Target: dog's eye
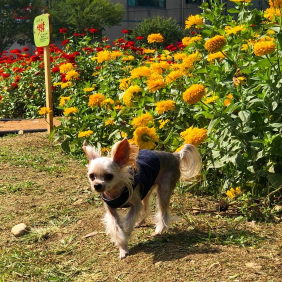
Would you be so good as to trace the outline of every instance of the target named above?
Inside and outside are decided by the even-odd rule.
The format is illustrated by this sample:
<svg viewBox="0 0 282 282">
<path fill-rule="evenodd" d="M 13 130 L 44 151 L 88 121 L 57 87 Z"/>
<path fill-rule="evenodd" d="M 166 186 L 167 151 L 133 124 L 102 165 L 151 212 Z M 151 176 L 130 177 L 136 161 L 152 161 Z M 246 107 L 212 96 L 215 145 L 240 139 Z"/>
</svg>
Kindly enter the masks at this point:
<svg viewBox="0 0 282 282">
<path fill-rule="evenodd" d="M 93 180 L 95 179 L 95 174 L 94 173 L 90 173 L 89 176 L 90 179 Z"/>
<path fill-rule="evenodd" d="M 111 181 L 113 178 L 113 174 L 106 174 L 104 177 L 105 180 L 107 181 Z"/>
</svg>

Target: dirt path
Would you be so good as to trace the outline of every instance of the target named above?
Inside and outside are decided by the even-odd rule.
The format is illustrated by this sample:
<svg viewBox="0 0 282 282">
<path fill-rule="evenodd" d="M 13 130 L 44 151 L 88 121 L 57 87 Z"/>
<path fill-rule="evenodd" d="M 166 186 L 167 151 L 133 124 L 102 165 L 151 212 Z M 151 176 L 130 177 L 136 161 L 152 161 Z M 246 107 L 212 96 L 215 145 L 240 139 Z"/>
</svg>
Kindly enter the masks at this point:
<svg viewBox="0 0 282 282">
<path fill-rule="evenodd" d="M 43 118 L 41 119 L 32 119 L 14 120 L 4 121 L 0 119 L 0 131 L 22 130 L 37 129 L 43 129 L 47 128 L 47 121 Z M 60 125 L 60 121 L 56 118 L 55 117 L 53 122 L 54 126 L 56 126 Z"/>
</svg>

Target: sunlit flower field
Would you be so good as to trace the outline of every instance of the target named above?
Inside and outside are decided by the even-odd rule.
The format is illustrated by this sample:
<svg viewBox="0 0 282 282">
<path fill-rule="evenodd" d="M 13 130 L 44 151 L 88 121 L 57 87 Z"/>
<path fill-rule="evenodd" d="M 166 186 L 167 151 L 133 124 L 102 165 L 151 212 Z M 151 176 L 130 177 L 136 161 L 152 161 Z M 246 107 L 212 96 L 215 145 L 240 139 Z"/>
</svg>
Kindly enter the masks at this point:
<svg viewBox="0 0 282 282">
<path fill-rule="evenodd" d="M 203 159 L 203 170 L 195 185 L 199 191 L 210 193 L 225 193 L 233 187 L 237 187 L 246 194 L 259 196 L 265 195 L 282 184 L 282 144 L 281 129 L 282 125 L 281 94 L 281 21 L 279 1 L 270 1 L 270 8 L 265 11 L 252 10 L 251 1 L 237 1 L 235 8 L 229 9 L 229 15 L 224 15 L 224 6 L 214 2 L 210 8 L 207 3 L 202 4 L 203 14 L 188 17 L 185 24 L 190 35 L 168 46 L 162 46 L 163 36 L 159 33 L 149 35 L 145 45 L 141 45 L 138 38 L 129 39 L 128 32 L 123 32 L 123 37 L 116 39 L 112 45 L 106 37 L 100 42 L 96 41 L 91 28 L 83 34 L 64 39 L 62 49 L 51 44 L 51 69 L 53 88 L 54 116 L 61 116 L 62 124 L 52 132 L 52 137 L 61 142 L 63 150 L 75 154 L 80 154 L 83 140 L 94 145 L 103 152 L 107 152 L 115 141 L 127 137 L 131 143 L 138 145 L 142 149 L 156 149 L 174 152 L 179 150 L 186 142 L 195 145 L 199 150 Z M 46 115 L 50 109 L 45 108 L 43 49 L 39 47 L 32 56 L 27 49 L 4 52 L 0 58 L 0 84 L 2 88 L 0 99 L 0 116 L 33 118 Z"/>
</svg>

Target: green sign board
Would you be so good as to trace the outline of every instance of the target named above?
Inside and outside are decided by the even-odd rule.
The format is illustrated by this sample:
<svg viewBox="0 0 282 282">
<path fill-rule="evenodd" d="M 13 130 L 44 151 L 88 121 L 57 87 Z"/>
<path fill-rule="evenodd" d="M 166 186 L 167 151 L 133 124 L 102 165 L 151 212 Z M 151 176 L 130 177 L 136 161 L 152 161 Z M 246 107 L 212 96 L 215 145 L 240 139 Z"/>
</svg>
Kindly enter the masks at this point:
<svg viewBox="0 0 282 282">
<path fill-rule="evenodd" d="M 34 20 L 33 28 L 35 45 L 38 47 L 44 47 L 49 45 L 50 43 L 50 37 L 51 29 L 49 19 L 49 14 L 42 14 L 44 15 L 37 16 Z"/>
</svg>

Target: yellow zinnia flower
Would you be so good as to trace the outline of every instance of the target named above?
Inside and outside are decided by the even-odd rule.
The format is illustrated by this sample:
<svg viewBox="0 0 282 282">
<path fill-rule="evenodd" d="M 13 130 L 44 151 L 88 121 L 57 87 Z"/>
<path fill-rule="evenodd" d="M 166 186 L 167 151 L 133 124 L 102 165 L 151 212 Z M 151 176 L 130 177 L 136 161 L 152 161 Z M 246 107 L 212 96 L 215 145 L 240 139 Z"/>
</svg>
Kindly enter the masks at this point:
<svg viewBox="0 0 282 282">
<path fill-rule="evenodd" d="M 73 114 L 78 112 L 78 109 L 75 107 L 69 107 L 71 108 L 66 108 L 63 113 L 65 116 L 70 115 L 68 114 Z"/>
<path fill-rule="evenodd" d="M 168 74 L 167 75 L 165 79 L 167 85 L 174 81 L 175 81 L 179 78 L 183 77 L 185 74 L 184 75 L 183 71 L 177 70 L 175 71 L 173 71 Z"/>
<path fill-rule="evenodd" d="M 212 62 L 217 59 L 221 61 L 222 60 L 226 57 L 225 56 L 222 52 L 218 52 L 214 53 L 210 53 L 208 56 L 207 61 L 212 61 Z"/>
<path fill-rule="evenodd" d="M 66 101 L 69 101 L 70 99 L 70 97 L 61 97 L 60 100 L 59 106 L 61 106 L 61 107 L 65 105 Z"/>
<path fill-rule="evenodd" d="M 84 88 L 83 90 L 86 92 L 90 92 L 94 90 L 94 87 L 89 87 L 91 88 Z"/>
<path fill-rule="evenodd" d="M 244 25 L 238 25 L 240 26 L 230 27 L 232 26 L 227 26 L 225 27 L 225 31 L 226 35 L 235 34 L 239 33 L 241 31 L 247 30 L 246 29 Z"/>
<path fill-rule="evenodd" d="M 72 79 L 75 79 L 79 77 L 79 75 L 76 71 L 72 70 L 70 72 L 69 70 L 66 74 L 65 79 L 68 81 Z"/>
<path fill-rule="evenodd" d="M 38 110 L 39 115 L 45 115 L 53 112 L 52 111 L 49 107 L 41 107 L 39 111 Z"/>
<path fill-rule="evenodd" d="M 146 83 L 147 85 L 147 87 L 150 92 L 154 92 L 157 91 L 157 90 L 165 87 L 165 82 L 162 76 L 157 73 L 153 73 L 148 79 Z"/>
<path fill-rule="evenodd" d="M 238 197 L 241 193 L 241 189 L 240 187 L 236 187 L 236 189 L 232 188 L 226 192 L 226 194 L 231 200 L 235 198 L 236 197 Z"/>
<path fill-rule="evenodd" d="M 110 125 L 114 125 L 114 120 L 110 119 L 106 119 L 108 120 L 105 120 L 105 126 Z"/>
<path fill-rule="evenodd" d="M 119 88 L 120 90 L 124 90 L 128 88 L 130 84 L 130 78 L 122 78 L 121 80 L 120 78 L 120 83 Z"/>
<path fill-rule="evenodd" d="M 62 83 L 61 85 L 61 89 L 65 89 L 64 88 L 72 86 L 74 84 L 70 81 L 65 82 L 67 83 Z"/>
<path fill-rule="evenodd" d="M 232 98 L 233 100 L 233 96 L 231 93 L 227 95 L 227 97 L 224 101 L 224 106 L 228 106 L 231 102 Z"/>
<path fill-rule="evenodd" d="M 188 88 L 183 94 L 183 98 L 185 102 L 186 102 L 190 105 L 194 104 L 201 100 L 202 98 L 205 94 L 205 87 L 199 84 L 194 84 Z"/>
<path fill-rule="evenodd" d="M 201 35 L 197 35 L 193 37 L 184 37 L 182 40 L 182 44 L 186 46 L 187 46 L 195 42 L 202 40 L 202 36 Z"/>
<path fill-rule="evenodd" d="M 135 144 L 139 146 L 140 149 L 146 149 L 150 150 L 154 148 L 156 145 L 155 141 L 156 142 L 158 142 L 159 138 L 157 134 L 156 135 L 156 130 L 155 128 L 143 127 L 139 127 L 134 131 L 133 135 L 133 139 Z"/>
<path fill-rule="evenodd" d="M 199 15 L 190 15 L 185 21 L 185 28 L 188 29 L 192 27 L 193 26 L 203 25 L 203 20 L 201 16 Z"/>
<path fill-rule="evenodd" d="M 255 55 L 257 56 L 261 56 L 272 53 L 275 51 L 275 43 L 267 41 L 263 42 L 258 42 L 254 44 L 253 49 Z"/>
<path fill-rule="evenodd" d="M 160 124 L 159 128 L 162 129 L 169 121 L 169 119 L 163 120 L 162 118 L 159 122 Z"/>
<path fill-rule="evenodd" d="M 143 67 L 140 67 L 136 68 L 131 71 L 131 78 L 148 77 L 151 75 L 152 71 L 149 67 L 141 66 Z"/>
<path fill-rule="evenodd" d="M 175 109 L 175 102 L 172 100 L 162 100 L 164 101 L 160 101 L 155 103 L 156 107 L 155 110 L 159 115 L 163 113 L 163 112 L 172 111 Z"/>
<path fill-rule="evenodd" d="M 226 44 L 226 40 L 224 36 L 218 35 L 217 35 L 206 41 L 205 46 L 204 46 L 206 50 L 210 53 L 215 53 L 221 50 L 224 45 Z"/>
<path fill-rule="evenodd" d="M 110 61 L 111 59 L 111 52 L 107 50 L 102 50 L 104 51 L 100 51 L 98 52 L 96 57 L 90 58 L 94 61 L 95 60 L 97 60 L 98 63 L 102 63 L 106 61 Z"/>
<path fill-rule="evenodd" d="M 203 101 L 204 104 L 208 104 L 212 103 L 220 97 L 217 96 L 212 96 Z"/>
<path fill-rule="evenodd" d="M 133 126 L 134 127 L 142 127 L 146 126 L 150 123 L 153 123 L 153 118 L 150 113 L 145 113 L 140 116 L 133 119 L 131 123 Z"/>
<path fill-rule="evenodd" d="M 130 107 L 132 103 L 131 101 L 134 94 L 137 93 L 141 92 L 143 90 L 137 85 L 132 85 L 134 86 L 130 86 L 124 93 L 122 97 L 123 100 L 126 106 Z"/>
<path fill-rule="evenodd" d="M 102 106 L 105 99 L 105 96 L 104 95 L 100 93 L 97 93 L 89 96 L 89 101 L 88 103 L 89 107 L 100 106 Z"/>
<path fill-rule="evenodd" d="M 158 43 L 162 43 L 164 40 L 163 36 L 159 33 L 155 34 L 152 34 L 148 35 L 147 39 L 148 43 L 154 43 L 154 42 Z"/>
<path fill-rule="evenodd" d="M 184 139 L 186 144 L 191 144 L 197 147 L 200 144 L 207 138 L 207 130 L 203 128 L 194 128 L 192 125 L 191 127 L 180 133 L 181 137 Z"/>
<path fill-rule="evenodd" d="M 93 134 L 93 131 L 91 130 L 87 130 L 89 131 L 83 131 L 78 134 L 78 137 L 81 138 L 86 137 L 86 138 Z"/>
<path fill-rule="evenodd" d="M 73 70 L 73 65 L 70 63 L 65 63 L 59 66 L 60 72 L 61 73 L 63 73 Z"/>
</svg>

